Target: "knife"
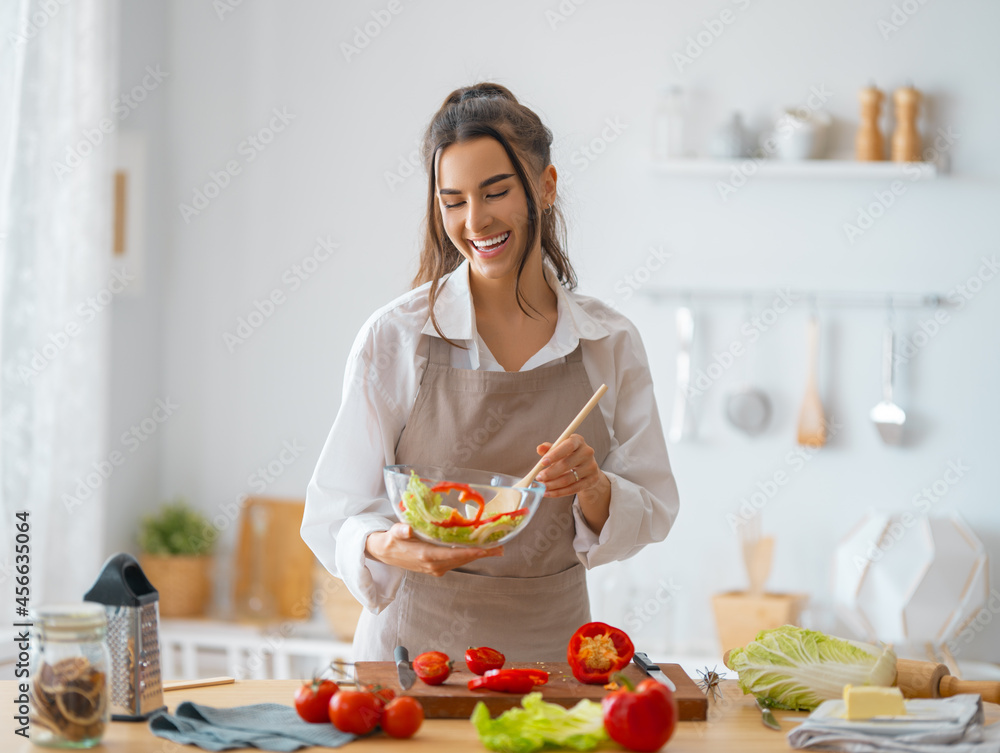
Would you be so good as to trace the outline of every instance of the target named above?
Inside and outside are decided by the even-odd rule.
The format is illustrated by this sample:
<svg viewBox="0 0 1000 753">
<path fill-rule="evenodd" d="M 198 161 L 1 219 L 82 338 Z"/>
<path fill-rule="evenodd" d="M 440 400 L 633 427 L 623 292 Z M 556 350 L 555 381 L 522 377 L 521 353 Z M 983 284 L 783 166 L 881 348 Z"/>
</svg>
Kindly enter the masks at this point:
<svg viewBox="0 0 1000 753">
<path fill-rule="evenodd" d="M 762 723 L 766 726 L 777 731 L 781 729 L 780 725 L 775 718 L 770 708 L 763 705 L 759 699 L 755 699 L 758 707 L 762 713 Z"/>
<path fill-rule="evenodd" d="M 401 646 L 397 646 L 394 651 L 394 659 L 396 664 L 399 683 L 402 689 L 406 690 L 413 686 L 416 679 L 415 673 L 409 660 L 407 648 Z"/>
<path fill-rule="evenodd" d="M 651 662 L 646 654 L 642 652 L 636 652 L 633 656 L 633 662 L 637 665 L 650 677 L 656 680 L 667 687 L 672 691 L 676 691 L 676 687 L 672 681 L 663 672 L 658 665 Z"/>
</svg>

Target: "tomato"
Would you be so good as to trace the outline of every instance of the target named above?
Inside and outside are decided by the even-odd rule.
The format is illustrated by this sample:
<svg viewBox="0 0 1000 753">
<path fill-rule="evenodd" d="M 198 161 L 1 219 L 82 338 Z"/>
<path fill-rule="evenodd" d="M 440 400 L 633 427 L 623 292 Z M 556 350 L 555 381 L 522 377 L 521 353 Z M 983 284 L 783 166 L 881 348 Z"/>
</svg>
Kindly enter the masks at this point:
<svg viewBox="0 0 1000 753">
<path fill-rule="evenodd" d="M 626 687 L 610 693 L 601 700 L 605 728 L 612 739 L 631 750 L 645 752 L 658 750 L 672 737 L 678 718 L 678 708 L 673 693 L 664 685 L 652 679 L 645 679 L 633 691 Z"/>
<path fill-rule="evenodd" d="M 424 711 L 419 701 L 415 698 L 408 696 L 401 696 L 388 703 L 382 711 L 380 723 L 383 730 L 387 735 L 396 738 L 410 738 L 419 730 L 424 718 Z"/>
<path fill-rule="evenodd" d="M 360 735 L 369 733 L 379 724 L 383 702 L 375 693 L 365 690 L 339 690 L 331 699 L 329 705 L 329 720 L 341 731 Z"/>
<path fill-rule="evenodd" d="M 312 723 L 323 723 L 329 721 L 329 703 L 331 698 L 339 689 L 337 684 L 330 680 L 321 680 L 315 678 L 309 683 L 304 684 L 297 689 L 294 695 L 294 703 L 296 711 L 303 720 Z"/>
<path fill-rule="evenodd" d="M 469 648 L 465 653 L 465 661 L 470 671 L 477 675 L 483 675 L 487 671 L 493 669 L 500 669 L 503 665 L 505 661 L 504 655 L 500 652 L 494 649 L 487 647 L 481 647 L 477 648 Z"/>
<path fill-rule="evenodd" d="M 425 683 L 429 685 L 440 685 L 449 677 L 452 667 L 452 662 L 448 656 L 442 652 L 436 651 L 422 653 L 413 660 L 413 668 L 417 676 Z"/>
<path fill-rule="evenodd" d="M 387 687 L 375 686 L 369 689 L 381 702 L 383 707 L 395 699 L 395 691 L 391 688 Z"/>
<path fill-rule="evenodd" d="M 600 622 L 590 622 L 578 628 L 569 641 L 567 652 L 567 660 L 576 679 L 583 683 L 604 685 L 608 683 L 611 674 L 619 671 L 629 664 L 634 654 L 633 644 L 624 631 Z"/>
</svg>

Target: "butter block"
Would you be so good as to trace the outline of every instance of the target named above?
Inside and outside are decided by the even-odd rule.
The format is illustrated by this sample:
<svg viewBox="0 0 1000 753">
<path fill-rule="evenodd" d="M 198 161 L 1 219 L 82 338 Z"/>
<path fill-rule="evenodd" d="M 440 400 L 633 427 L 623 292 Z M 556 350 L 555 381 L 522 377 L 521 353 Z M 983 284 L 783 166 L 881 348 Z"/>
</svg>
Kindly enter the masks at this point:
<svg viewBox="0 0 1000 753">
<path fill-rule="evenodd" d="M 845 718 L 849 720 L 860 720 L 869 719 L 875 716 L 901 716 L 906 715 L 906 711 L 901 690 L 897 687 L 863 686 L 854 686 L 849 684 L 844 687 L 843 698 L 845 705 Z"/>
</svg>

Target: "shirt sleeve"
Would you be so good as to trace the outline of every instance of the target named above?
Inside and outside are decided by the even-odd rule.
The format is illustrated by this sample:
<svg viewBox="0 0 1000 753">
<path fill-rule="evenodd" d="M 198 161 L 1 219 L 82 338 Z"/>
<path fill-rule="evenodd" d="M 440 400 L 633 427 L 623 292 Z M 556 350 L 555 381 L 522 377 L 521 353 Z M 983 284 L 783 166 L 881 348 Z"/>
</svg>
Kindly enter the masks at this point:
<svg viewBox="0 0 1000 753">
<path fill-rule="evenodd" d="M 665 539 L 675 521 L 679 507 L 678 489 L 670 465 L 647 360 L 638 332 L 631 328 L 615 347 L 614 360 L 619 365 L 616 375 L 616 396 L 612 434 L 612 448 L 601 467 L 611 482 L 610 515 L 598 536 L 585 521 L 578 499 L 573 505 L 576 528 L 574 548 L 580 561 L 588 568 L 634 556 L 645 546 Z"/>
<path fill-rule="evenodd" d="M 392 368 L 384 368 L 386 363 L 400 363 L 399 346 L 387 345 L 378 353 L 373 329 L 366 327 L 360 334 L 348 359 L 341 406 L 307 489 L 301 536 L 327 570 L 342 579 L 355 598 L 368 610 L 378 613 L 393 600 L 402 578 L 402 570 L 374 560 L 365 554 L 366 539 L 371 532 L 388 530 L 396 521 L 385 491 L 381 468 L 394 462 L 395 441 L 406 419 L 400 417 L 402 408 L 391 396 L 400 394 L 398 389 L 388 387 L 384 380 L 391 379 Z"/>
</svg>

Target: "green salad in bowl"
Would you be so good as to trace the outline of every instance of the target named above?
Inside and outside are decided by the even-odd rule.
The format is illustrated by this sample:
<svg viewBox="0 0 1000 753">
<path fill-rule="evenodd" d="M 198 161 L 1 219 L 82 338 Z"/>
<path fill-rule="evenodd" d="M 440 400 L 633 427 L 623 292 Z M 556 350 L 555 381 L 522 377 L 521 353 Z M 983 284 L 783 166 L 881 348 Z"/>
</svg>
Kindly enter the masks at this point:
<svg viewBox="0 0 1000 753">
<path fill-rule="evenodd" d="M 528 487 L 514 487 L 519 479 L 508 475 L 467 469 L 401 465 L 384 467 L 384 479 L 389 498 L 398 519 L 409 525 L 417 536 L 427 542 L 459 547 L 495 547 L 510 541 L 525 528 L 541 502 L 545 488 L 540 482 L 532 482 Z M 502 490 L 510 490 L 520 498 L 515 510 L 491 516 L 484 506 Z"/>
</svg>

